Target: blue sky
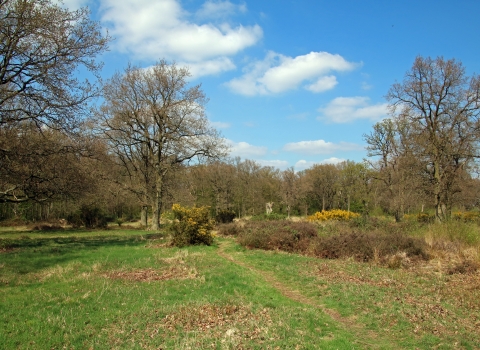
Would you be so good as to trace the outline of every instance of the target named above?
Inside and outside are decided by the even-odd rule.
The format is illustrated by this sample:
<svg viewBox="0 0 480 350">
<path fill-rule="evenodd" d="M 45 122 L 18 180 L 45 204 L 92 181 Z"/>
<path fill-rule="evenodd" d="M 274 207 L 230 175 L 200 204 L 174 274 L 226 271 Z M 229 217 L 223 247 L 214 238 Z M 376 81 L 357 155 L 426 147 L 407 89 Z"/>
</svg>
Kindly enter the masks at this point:
<svg viewBox="0 0 480 350">
<path fill-rule="evenodd" d="M 129 62 L 146 68 L 162 58 L 188 66 L 192 74 L 192 84 L 201 83 L 209 101 L 206 107 L 207 116 L 231 146 L 231 155 L 284 169 L 293 166 L 298 172 L 317 163 L 333 163 L 348 159 L 358 161 L 366 157 L 362 135 L 371 131 L 373 124 L 387 116 L 387 106 L 384 97 L 391 85 L 401 80 L 417 56 L 455 58 L 463 63 L 468 74 L 480 73 L 479 20 L 480 0 L 377 0 L 296 0 L 248 0 L 244 1 L 192 0 L 64 0 L 65 5 L 73 9 L 89 5 L 94 19 L 99 20 L 115 39 L 102 59 L 105 63 L 102 76 L 107 79 L 116 71 L 122 71 Z"/>
</svg>

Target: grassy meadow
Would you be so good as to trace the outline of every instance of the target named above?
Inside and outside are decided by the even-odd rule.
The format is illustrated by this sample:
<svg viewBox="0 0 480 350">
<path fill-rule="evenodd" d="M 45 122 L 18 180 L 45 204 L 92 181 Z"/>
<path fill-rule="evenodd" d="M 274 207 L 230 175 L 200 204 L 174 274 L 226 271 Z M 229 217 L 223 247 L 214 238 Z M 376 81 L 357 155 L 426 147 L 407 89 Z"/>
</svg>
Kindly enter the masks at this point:
<svg viewBox="0 0 480 350">
<path fill-rule="evenodd" d="M 0 348 L 9 349 L 416 349 L 480 349 L 480 276 L 478 270 L 464 271 L 449 258 L 448 249 L 434 248 L 437 241 L 448 247 L 448 229 L 438 230 L 429 225 L 423 232 L 430 239 L 431 259 L 395 269 L 375 262 L 360 262 L 353 258 L 327 259 L 272 250 L 246 249 L 230 237 L 216 237 L 212 246 L 169 247 L 167 236 L 139 230 L 114 229 L 102 231 L 30 231 L 7 228 L 0 228 Z M 478 247 L 471 246 L 455 253 L 456 258 L 467 253 L 478 257 Z"/>
</svg>

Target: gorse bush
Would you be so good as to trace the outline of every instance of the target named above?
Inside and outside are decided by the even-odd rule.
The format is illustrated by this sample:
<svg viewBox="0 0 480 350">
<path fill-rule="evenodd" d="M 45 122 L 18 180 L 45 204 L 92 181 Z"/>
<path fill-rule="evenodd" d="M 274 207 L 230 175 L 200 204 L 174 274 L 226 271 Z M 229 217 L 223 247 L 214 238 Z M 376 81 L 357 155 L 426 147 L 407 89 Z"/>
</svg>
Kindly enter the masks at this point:
<svg viewBox="0 0 480 350">
<path fill-rule="evenodd" d="M 204 244 L 208 245 L 212 244 L 214 237 L 212 231 L 215 225 L 215 221 L 209 217 L 209 208 L 205 206 L 203 207 L 195 207 L 191 208 L 183 207 L 177 203 L 172 206 L 172 211 L 174 215 L 174 219 L 170 227 L 170 231 L 172 238 L 172 244 L 179 247 L 198 244 Z"/>
<path fill-rule="evenodd" d="M 322 210 L 321 212 L 317 212 L 314 214 L 308 217 L 309 222 L 310 221 L 324 221 L 335 220 L 339 221 L 348 220 L 361 217 L 360 216 L 360 214 L 352 212 L 339 209 L 335 209 L 331 210 L 327 210 L 329 211 Z"/>
<path fill-rule="evenodd" d="M 467 222 L 479 222 L 480 220 L 480 212 L 472 211 L 468 211 L 470 212 L 456 212 L 452 213 L 452 217 L 453 219 L 462 221 Z"/>
</svg>

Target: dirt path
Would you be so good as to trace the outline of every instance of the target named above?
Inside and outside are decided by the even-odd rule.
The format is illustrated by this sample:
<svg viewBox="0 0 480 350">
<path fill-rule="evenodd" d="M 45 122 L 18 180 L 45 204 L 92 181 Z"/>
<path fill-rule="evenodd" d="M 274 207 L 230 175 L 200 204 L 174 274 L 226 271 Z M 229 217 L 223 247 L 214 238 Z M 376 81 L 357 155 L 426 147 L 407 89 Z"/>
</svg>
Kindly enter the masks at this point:
<svg viewBox="0 0 480 350">
<path fill-rule="evenodd" d="M 269 284 L 283 295 L 292 300 L 319 309 L 330 317 L 344 328 L 353 332 L 360 337 L 356 340 L 363 345 L 373 346 L 371 343 L 364 343 L 359 339 L 374 339 L 378 338 L 378 335 L 372 331 L 368 331 L 361 325 L 348 318 L 342 316 L 335 310 L 328 308 L 317 300 L 305 296 L 297 290 L 290 287 L 279 281 L 276 277 L 269 273 L 258 269 L 251 265 L 236 259 L 224 250 L 233 244 L 230 240 L 220 242 L 218 252 L 217 250 L 218 255 L 227 260 L 252 272 L 261 276 Z"/>
</svg>

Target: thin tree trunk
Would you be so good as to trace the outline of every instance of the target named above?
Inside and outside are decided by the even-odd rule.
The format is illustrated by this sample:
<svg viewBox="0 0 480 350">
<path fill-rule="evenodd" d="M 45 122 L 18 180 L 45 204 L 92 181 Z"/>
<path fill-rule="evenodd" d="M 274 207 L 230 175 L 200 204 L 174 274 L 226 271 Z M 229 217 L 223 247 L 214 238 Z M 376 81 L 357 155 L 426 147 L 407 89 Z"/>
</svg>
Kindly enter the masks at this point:
<svg viewBox="0 0 480 350">
<path fill-rule="evenodd" d="M 148 206 L 144 205 L 143 205 L 141 209 L 141 225 L 145 227 L 149 226 L 148 225 Z"/>
</svg>

